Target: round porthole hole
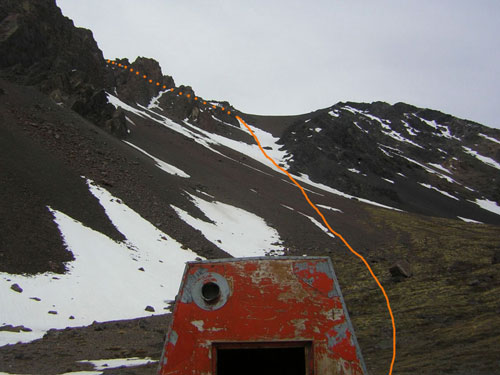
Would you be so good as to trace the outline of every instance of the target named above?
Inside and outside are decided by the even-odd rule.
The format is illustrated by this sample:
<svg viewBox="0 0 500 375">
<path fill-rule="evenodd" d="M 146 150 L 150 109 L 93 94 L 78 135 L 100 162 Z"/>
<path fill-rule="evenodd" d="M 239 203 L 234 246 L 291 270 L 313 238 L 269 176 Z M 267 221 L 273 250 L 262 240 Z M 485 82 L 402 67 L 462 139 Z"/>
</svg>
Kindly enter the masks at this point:
<svg viewBox="0 0 500 375">
<path fill-rule="evenodd" d="M 205 302 L 209 304 L 217 302 L 220 296 L 220 286 L 213 282 L 208 282 L 203 285 L 201 289 L 201 295 Z"/>
</svg>

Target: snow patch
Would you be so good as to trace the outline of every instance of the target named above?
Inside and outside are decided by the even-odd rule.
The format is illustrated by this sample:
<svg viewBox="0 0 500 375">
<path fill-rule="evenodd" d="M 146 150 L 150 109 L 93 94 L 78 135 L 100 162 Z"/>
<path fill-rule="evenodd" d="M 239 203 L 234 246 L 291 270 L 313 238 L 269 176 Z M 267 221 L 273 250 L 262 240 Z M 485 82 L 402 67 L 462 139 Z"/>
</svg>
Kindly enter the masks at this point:
<svg viewBox="0 0 500 375">
<path fill-rule="evenodd" d="M 456 184 L 461 185 L 460 183 L 456 181 L 452 178 L 439 172 L 434 170 L 435 169 L 430 168 L 426 165 L 422 164 L 415 160 L 400 154 L 396 154 L 399 156 L 421 167 L 426 171 L 429 173 L 437 175 L 438 177 L 446 180 L 451 183 L 455 183 Z"/>
<path fill-rule="evenodd" d="M 335 238 L 335 235 L 334 235 L 321 223 L 313 217 L 307 215 L 301 212 L 298 212 L 302 215 L 309 219 L 313 224 L 319 228 L 329 236 L 332 238 Z"/>
<path fill-rule="evenodd" d="M 256 215 L 239 208 L 221 202 L 215 201 L 209 202 L 193 195 L 187 193 L 193 202 L 212 222 L 208 222 L 194 217 L 187 212 L 175 206 L 171 206 L 176 212 L 181 219 L 194 228 L 201 231 L 205 238 L 221 249 L 232 256 L 237 257 L 264 256 L 271 253 L 276 254 L 283 254 L 284 249 L 278 232 L 274 229 L 268 226 L 264 220 Z"/>
<path fill-rule="evenodd" d="M 452 135 L 448 126 L 438 124 L 435 120 L 430 121 L 422 118 L 415 115 L 417 118 L 429 126 L 439 131 L 438 133 L 433 133 L 440 137 L 444 137 L 448 139 L 453 139 L 461 141 L 461 138 Z"/>
<path fill-rule="evenodd" d="M 465 151 L 467 153 L 477 158 L 477 159 L 490 166 L 497 169 L 500 169 L 500 163 L 491 158 L 481 155 L 477 152 L 468 147 L 462 146 L 462 147 Z"/>
<path fill-rule="evenodd" d="M 324 195 L 317 192 L 311 190 L 301 185 L 304 190 L 313 194 L 321 196 L 325 196 Z M 295 187 L 298 188 L 297 185 L 296 185 L 288 179 L 281 179 L 282 181 Z M 297 176 L 293 175 L 292 176 L 293 177 L 297 180 L 298 178 Z"/>
<path fill-rule="evenodd" d="M 420 131 L 416 129 L 409 125 L 406 121 L 402 120 L 402 122 L 408 134 L 410 134 L 412 136 L 417 136 Z"/>
<path fill-rule="evenodd" d="M 402 210 L 389 206 L 385 205 L 362 198 L 357 197 L 347 194 L 323 184 L 314 182 L 310 180 L 309 176 L 305 174 L 302 174 L 299 176 L 292 175 L 295 179 L 315 187 L 324 191 L 350 199 L 354 198 L 362 202 L 384 208 L 398 211 L 402 211 Z"/>
<path fill-rule="evenodd" d="M 129 319 L 163 313 L 175 297 L 183 274 L 185 262 L 195 260 L 198 255 L 190 250 L 183 250 L 180 243 L 158 229 L 104 189 L 87 180 L 90 192 L 98 199 L 112 223 L 127 239 L 122 242 L 117 242 L 77 221 L 60 211 L 49 208 L 67 249 L 72 252 L 75 260 L 67 263 L 67 273 L 61 275 L 48 272 L 32 276 L 16 275 L 0 272 L 0 299 L 2 303 L 1 324 L 14 326 L 23 325 L 33 331 L 17 333 L 0 332 L 0 346 L 19 342 L 27 342 L 40 338 L 49 330 L 88 325 L 95 321 L 104 321 Z M 15 282 L 23 289 L 22 293 L 13 292 L 10 288 Z M 157 312 L 151 313 L 144 310 L 147 305 L 153 306 Z M 54 310 L 58 314 L 48 314 Z"/>
<path fill-rule="evenodd" d="M 477 199 L 474 201 L 470 201 L 480 206 L 482 208 L 498 215 L 500 215 L 500 207 L 497 202 L 485 199 L 479 200 L 481 199 Z"/>
<path fill-rule="evenodd" d="M 122 141 L 125 143 L 141 152 L 149 157 L 155 161 L 157 167 L 170 174 L 185 178 L 190 178 L 190 175 L 189 175 L 180 169 L 165 162 L 157 158 L 135 145 L 129 142 L 125 141 Z"/>
<path fill-rule="evenodd" d="M 343 106 L 345 107 L 341 107 L 341 109 L 346 110 L 354 114 L 359 114 L 363 115 L 366 114 L 362 111 L 357 109 L 350 106 Z"/>
<path fill-rule="evenodd" d="M 89 360 L 81 360 L 77 362 L 83 363 L 87 363 L 93 365 L 95 369 L 101 371 L 111 369 L 115 369 L 121 367 L 133 367 L 145 365 L 150 363 L 154 363 L 158 362 L 148 357 L 144 358 L 133 357 L 131 358 L 117 358 L 111 359 Z"/>
<path fill-rule="evenodd" d="M 391 158 L 393 157 L 390 153 L 381 147 L 379 146 L 378 148 L 387 156 Z"/>
<path fill-rule="evenodd" d="M 479 137 L 480 136 L 489 140 L 496 143 L 500 144 L 500 141 L 499 140 L 481 133 L 479 133 Z"/>
<path fill-rule="evenodd" d="M 214 196 L 200 190 L 196 190 L 197 192 L 206 196 L 213 199 L 215 198 Z"/>
<path fill-rule="evenodd" d="M 451 171 L 441 165 L 433 163 L 426 163 L 429 165 L 433 167 L 441 170 L 449 174 L 454 174 Z"/>
<path fill-rule="evenodd" d="M 399 142 L 404 142 L 410 144 L 419 148 L 423 148 L 422 146 L 404 137 L 399 133 L 392 129 L 388 124 L 390 124 L 390 120 L 382 119 L 379 118 L 375 116 L 365 113 L 361 114 L 366 117 L 379 123 L 382 128 L 383 133 Z"/>
<path fill-rule="evenodd" d="M 359 126 L 357 122 L 353 122 L 354 125 L 358 128 L 365 133 L 367 133 L 368 135 L 369 131 L 364 129 L 360 126 L 360 124 Z"/>
<path fill-rule="evenodd" d="M 431 189 L 437 191 L 442 194 L 449 197 L 450 198 L 457 200 L 459 200 L 460 199 L 452 195 L 445 191 L 443 191 L 439 189 L 428 184 L 422 183 L 419 182 L 418 184 L 429 189 Z"/>
<path fill-rule="evenodd" d="M 161 110 L 162 112 L 163 110 L 159 105 L 159 100 L 165 92 L 170 92 L 170 89 L 166 90 L 164 90 L 159 92 L 158 95 L 152 98 L 147 108 L 151 110 L 156 108 Z"/>
<path fill-rule="evenodd" d="M 324 205 L 318 204 L 315 205 L 318 207 L 323 208 L 329 210 L 335 211 L 338 212 L 343 213 L 343 211 L 339 209 Z"/>
<path fill-rule="evenodd" d="M 117 109 L 117 108 L 121 108 L 126 111 L 131 112 L 141 117 L 145 118 L 149 118 L 151 117 L 147 116 L 141 111 L 125 103 L 113 95 L 108 93 L 106 93 L 108 101 L 111 104 Z"/>
<path fill-rule="evenodd" d="M 133 121 L 127 116 L 125 116 L 125 119 L 133 125 L 135 126 L 137 125 L 133 122 L 135 121 Z"/>
<path fill-rule="evenodd" d="M 466 218 L 458 216 L 456 216 L 460 219 L 466 222 L 470 223 L 483 224 L 482 222 L 471 219 Z"/>
</svg>

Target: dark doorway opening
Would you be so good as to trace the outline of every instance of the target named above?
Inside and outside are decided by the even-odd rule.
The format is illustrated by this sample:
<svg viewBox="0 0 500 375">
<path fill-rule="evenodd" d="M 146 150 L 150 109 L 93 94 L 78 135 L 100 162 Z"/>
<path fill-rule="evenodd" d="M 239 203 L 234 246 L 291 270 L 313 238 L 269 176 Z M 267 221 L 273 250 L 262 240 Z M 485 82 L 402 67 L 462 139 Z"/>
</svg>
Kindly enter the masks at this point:
<svg viewBox="0 0 500 375">
<path fill-rule="evenodd" d="M 250 344 L 228 344 L 219 346 L 215 348 L 216 352 L 216 375 L 308 375 L 309 358 L 310 346 L 303 344 L 273 343 L 274 345 Z"/>
</svg>

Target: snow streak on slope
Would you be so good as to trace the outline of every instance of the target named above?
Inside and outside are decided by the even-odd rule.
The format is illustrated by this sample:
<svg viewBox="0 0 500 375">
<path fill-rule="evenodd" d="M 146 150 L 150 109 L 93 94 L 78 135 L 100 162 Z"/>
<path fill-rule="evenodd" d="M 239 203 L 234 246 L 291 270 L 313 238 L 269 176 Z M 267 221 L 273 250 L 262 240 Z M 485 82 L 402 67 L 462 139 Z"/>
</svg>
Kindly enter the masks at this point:
<svg viewBox="0 0 500 375">
<path fill-rule="evenodd" d="M 146 358 L 141 358 L 134 357 L 130 358 L 115 358 L 111 359 L 89 360 L 80 360 L 79 363 L 86 363 L 90 364 L 94 366 L 95 370 L 102 371 L 104 370 L 115 369 L 123 367 L 134 367 L 148 364 L 158 362 L 148 357 Z"/>
<path fill-rule="evenodd" d="M 384 134 L 394 139 L 399 142 L 403 142 L 408 143 L 419 148 L 423 148 L 422 146 L 416 143 L 411 140 L 404 137 L 398 132 L 394 130 L 390 127 L 391 121 L 386 119 L 382 119 L 376 116 L 370 114 L 366 111 L 362 111 L 349 106 L 345 106 L 341 108 L 355 114 L 360 115 L 366 117 L 371 120 L 374 121 L 380 125 Z M 357 123 L 354 123 L 357 127 L 364 131 Z M 409 126 L 408 124 L 407 124 L 407 131 Z"/>
<path fill-rule="evenodd" d="M 463 221 L 468 222 L 466 223 L 482 224 L 484 223 L 478 221 L 462 217 L 458 216 L 457 217 Z"/>
<path fill-rule="evenodd" d="M 428 167 L 428 166 L 421 163 L 415 160 L 401 154 L 395 153 L 393 154 L 396 155 L 407 160 L 412 163 L 417 165 L 421 167 L 427 172 L 433 174 L 434 174 L 440 178 L 447 180 L 448 182 L 457 184 L 461 185 L 460 183 L 456 181 L 452 178 L 433 169 Z M 438 168 L 435 166 L 433 167 L 441 170 L 444 168 Z"/>
<path fill-rule="evenodd" d="M 128 111 L 137 115 L 144 118 L 149 118 L 150 116 L 145 115 L 143 112 L 123 102 L 112 94 L 107 93 L 107 96 L 108 102 L 117 108 L 120 107 L 124 110 Z"/>
<path fill-rule="evenodd" d="M 159 92 L 157 96 L 156 96 L 151 99 L 149 104 L 147 108 L 150 109 L 154 109 L 156 108 L 162 111 L 164 110 L 159 106 L 159 100 L 162 96 L 165 93 L 170 91 L 170 89 L 166 90 L 163 90 Z"/>
<path fill-rule="evenodd" d="M 185 178 L 189 178 L 190 176 L 186 173 L 180 169 L 165 162 L 157 158 L 143 150 L 137 146 L 129 142 L 125 141 L 122 141 L 125 143 L 136 149 L 151 158 L 155 161 L 157 167 L 170 174 Z"/>
<path fill-rule="evenodd" d="M 200 230 L 204 236 L 222 250 L 235 257 L 262 256 L 269 254 L 283 254 L 282 242 L 277 231 L 267 225 L 263 219 L 254 214 L 233 206 L 223 203 L 215 201 L 210 202 L 190 194 L 188 194 L 191 198 L 193 202 L 213 223 L 208 222 L 194 217 L 185 211 L 177 207 L 172 206 L 179 216 L 184 221 L 194 228 Z"/>
<path fill-rule="evenodd" d="M 335 238 L 335 235 L 328 230 L 330 229 L 327 228 L 321 223 L 313 217 L 312 217 L 301 212 L 297 212 L 300 214 L 304 216 L 310 220 L 313 224 L 319 228 L 330 237 Z"/>
<path fill-rule="evenodd" d="M 479 136 L 480 136 L 493 142 L 500 144 L 500 141 L 492 137 L 490 137 L 484 134 L 480 133 L 479 132 Z"/>
<path fill-rule="evenodd" d="M 424 119 L 420 117 L 415 114 L 412 115 L 414 116 L 424 123 L 438 131 L 439 132 L 434 132 L 433 134 L 438 136 L 440 137 L 444 137 L 448 139 L 454 139 L 460 141 L 462 139 L 453 135 L 452 135 L 448 126 L 439 124 L 434 120 L 431 121 L 429 120 Z"/>
<path fill-rule="evenodd" d="M 309 176 L 305 174 L 302 174 L 299 176 L 292 175 L 295 179 L 301 182 L 308 184 L 324 191 L 332 193 L 350 199 L 354 198 L 362 202 L 384 208 L 398 211 L 402 211 L 402 210 L 389 206 L 385 205 L 362 198 L 357 197 L 347 194 L 323 184 L 314 182 L 310 180 Z"/>
<path fill-rule="evenodd" d="M 89 182 L 89 190 L 96 196 L 117 229 L 127 238 L 126 242 L 115 242 L 105 235 L 90 228 L 59 211 L 49 208 L 60 231 L 67 249 L 73 253 L 75 260 L 67 263 L 68 272 L 62 275 L 50 273 L 28 276 L 0 273 L 0 299 L 2 303 L 2 314 L 0 318 L 0 325 L 23 325 L 34 331 L 26 333 L 0 332 L 0 345 L 33 340 L 41 337 L 49 329 L 88 325 L 95 320 L 100 321 L 127 319 L 151 315 L 143 309 L 149 305 L 155 308 L 157 314 L 162 314 L 169 301 L 175 298 L 182 276 L 185 262 L 195 260 L 197 254 L 189 250 L 181 250 L 181 244 L 159 230 L 104 189 Z M 24 290 L 21 294 L 10 289 L 15 282 Z"/>
<path fill-rule="evenodd" d="M 477 158 L 477 159 L 490 166 L 497 169 L 500 169 L 500 163 L 496 162 L 494 159 L 481 155 L 477 152 L 468 147 L 462 146 L 466 153 L 467 153 Z"/>
<path fill-rule="evenodd" d="M 316 204 L 317 207 L 323 208 L 325 209 L 334 211 L 338 212 L 343 213 L 343 211 L 339 209 L 324 205 L 320 204 Z"/>
<path fill-rule="evenodd" d="M 500 207 L 496 202 L 485 199 L 481 200 L 479 199 L 474 200 L 476 201 L 470 201 L 480 206 L 482 208 L 489 211 L 494 213 L 500 215 Z"/>
<path fill-rule="evenodd" d="M 271 168 L 274 168 L 262 154 L 256 144 L 249 144 L 206 131 L 191 124 L 185 120 L 180 124 L 173 121 L 167 117 L 144 106 L 138 105 L 141 109 L 134 108 L 112 95 L 107 93 L 108 100 L 116 107 L 121 107 L 125 110 L 140 116 L 154 121 L 164 126 L 193 140 L 199 144 L 218 154 L 225 156 L 222 152 L 215 150 L 213 146 L 223 146 L 243 154 Z M 279 139 L 260 129 L 249 125 L 263 145 L 270 148 L 267 152 L 278 163 L 286 168 L 289 167 L 287 161 L 292 157 L 285 151 L 279 149 L 283 146 L 276 143 Z M 247 132 L 245 128 L 240 124 L 240 131 Z M 228 124 L 227 126 L 233 126 Z"/>
<path fill-rule="evenodd" d="M 419 183 L 421 182 L 417 183 L 427 188 L 428 189 L 434 190 L 450 198 L 457 200 L 459 200 L 460 199 L 452 195 L 445 191 L 443 191 L 435 187 L 430 185 L 431 184 Z"/>
</svg>

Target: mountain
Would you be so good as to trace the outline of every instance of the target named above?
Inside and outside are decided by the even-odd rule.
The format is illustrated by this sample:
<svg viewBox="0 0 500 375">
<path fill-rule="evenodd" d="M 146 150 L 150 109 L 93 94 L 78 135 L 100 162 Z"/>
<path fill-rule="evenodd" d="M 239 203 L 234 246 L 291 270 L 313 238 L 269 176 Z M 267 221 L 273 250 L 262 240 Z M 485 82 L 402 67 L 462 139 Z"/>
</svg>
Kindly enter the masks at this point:
<svg viewBox="0 0 500 375">
<path fill-rule="evenodd" d="M 105 60 L 90 31 L 77 28 L 61 12 L 53 0 L 3 0 L 0 6 L 0 292 L 0 315 L 0 372 L 54 374 L 94 370 L 99 366 L 80 361 L 149 356 L 158 361 L 168 312 L 177 291 L 185 260 L 238 256 L 320 255 L 331 256 L 370 375 L 387 373 L 392 355 L 392 328 L 385 300 L 363 263 L 331 233 L 294 185 L 263 156 L 251 134 L 236 116 L 250 126 L 265 150 L 279 164 L 289 170 L 334 228 L 367 260 L 387 292 L 395 315 L 398 347 L 394 374 L 496 374 L 498 369 L 500 326 L 499 232 L 500 218 L 500 131 L 430 109 L 423 109 L 402 103 L 340 103 L 306 114 L 294 116 L 263 116 L 242 113 L 228 102 L 198 97 L 192 87 L 177 84 L 151 58 Z M 151 367 L 139 367 L 112 373 L 151 373 Z M 39 355 L 57 351 L 61 356 Z"/>
</svg>

